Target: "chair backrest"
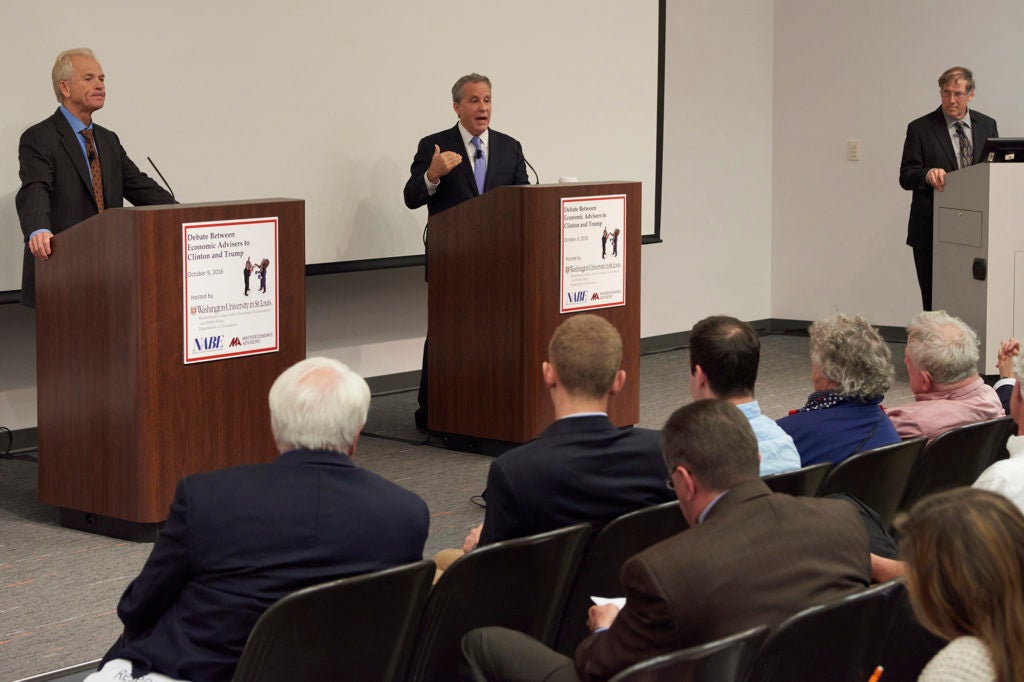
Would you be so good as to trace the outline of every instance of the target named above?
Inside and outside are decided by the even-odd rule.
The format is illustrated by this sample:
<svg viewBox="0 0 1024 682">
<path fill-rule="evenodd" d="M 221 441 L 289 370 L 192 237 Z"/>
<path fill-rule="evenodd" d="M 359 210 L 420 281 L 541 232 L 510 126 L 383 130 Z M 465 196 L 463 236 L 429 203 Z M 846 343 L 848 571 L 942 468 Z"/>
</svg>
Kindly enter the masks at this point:
<svg viewBox="0 0 1024 682">
<path fill-rule="evenodd" d="M 811 465 L 792 471 L 769 475 L 761 477 L 767 486 L 774 492 L 798 496 L 812 497 L 817 496 L 824 481 L 832 466 L 831 462 L 824 462 Z"/>
<path fill-rule="evenodd" d="M 929 494 L 972 484 L 985 469 L 997 459 L 1013 426 L 1012 417 L 1004 416 L 995 419 L 950 429 L 933 439 L 923 450 L 909 480 L 900 509 L 907 510 L 918 500 Z"/>
<path fill-rule="evenodd" d="M 948 642 L 926 630 L 918 621 L 913 612 L 905 586 L 901 584 L 899 589 L 893 594 L 892 620 L 886 639 L 886 643 L 880 664 L 884 667 L 883 679 L 896 680 L 917 680 L 925 666 Z"/>
<path fill-rule="evenodd" d="M 836 465 L 827 476 L 820 492 L 821 496 L 839 493 L 844 493 L 854 496 L 877 513 L 884 528 L 889 528 L 903 498 L 912 470 L 927 441 L 924 437 L 884 446 L 853 455 Z"/>
<path fill-rule="evenodd" d="M 338 678 L 388 681 L 405 679 L 411 650 L 428 596 L 435 569 L 432 561 L 426 560 L 373 573 L 350 577 L 299 590 L 274 603 L 259 619 L 250 634 L 233 678 L 233 682 L 277 682 Z"/>
<path fill-rule="evenodd" d="M 865 682 L 881 660 L 887 633 L 892 615 L 892 595 L 899 590 L 899 582 L 890 581 L 829 604 L 811 607 L 787 619 L 770 635 L 753 663 L 749 682 L 790 682 L 794 680 L 828 680 L 832 682 Z"/>
<path fill-rule="evenodd" d="M 768 632 L 767 626 L 761 626 L 706 644 L 700 645 L 638 663 L 617 674 L 608 682 L 742 682 L 746 677 L 752 663 Z"/>
<path fill-rule="evenodd" d="M 622 565 L 628 558 L 653 545 L 684 530 L 688 527 L 677 500 L 628 513 L 613 520 L 596 533 L 586 550 L 562 614 L 555 646 L 557 651 L 571 656 L 576 647 L 589 633 L 586 623 L 591 595 L 614 597 L 625 595 L 619 579 Z"/>
<path fill-rule="evenodd" d="M 588 523 L 549 532 L 496 543 L 475 549 L 450 565 L 433 588 L 421 621 L 409 678 L 426 682 L 458 679 L 462 636 L 472 629 L 485 626 L 502 626 L 521 631 L 549 646 L 553 644 L 556 628 L 573 578 L 577 571 L 591 527 Z"/>
</svg>

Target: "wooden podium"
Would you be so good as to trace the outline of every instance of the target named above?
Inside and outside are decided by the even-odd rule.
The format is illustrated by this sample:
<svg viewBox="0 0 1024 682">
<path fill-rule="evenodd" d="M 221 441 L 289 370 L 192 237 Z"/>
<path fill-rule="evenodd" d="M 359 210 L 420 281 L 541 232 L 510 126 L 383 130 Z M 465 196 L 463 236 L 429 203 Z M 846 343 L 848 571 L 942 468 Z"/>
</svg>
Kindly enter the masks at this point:
<svg viewBox="0 0 1024 682">
<path fill-rule="evenodd" d="M 514 443 L 528 442 L 554 420 L 553 408 L 541 375 L 541 363 L 546 359 L 548 341 L 562 319 L 573 313 L 561 314 L 561 199 L 625 194 L 626 226 L 624 244 L 618 245 L 626 267 L 625 306 L 587 310 L 614 323 L 623 338 L 622 368 L 628 373 L 626 387 L 609 403 L 609 417 L 618 426 L 634 425 L 639 419 L 641 184 L 637 182 L 604 182 L 587 184 L 504 186 L 462 203 L 431 218 L 428 239 L 428 373 L 429 429 L 443 433 Z"/>
<path fill-rule="evenodd" d="M 1024 163 L 980 163 L 948 174 L 944 191 L 934 193 L 933 244 L 933 309 L 944 309 L 962 319 L 976 331 L 980 344 L 979 373 L 991 373 L 996 364 L 1000 340 L 1024 335 L 1024 232 L 1020 229 L 1024 220 Z"/>
<path fill-rule="evenodd" d="M 60 507 L 62 525 L 133 540 L 152 539 L 168 510 L 177 481 L 187 474 L 243 463 L 269 461 L 277 455 L 270 429 L 266 394 L 279 373 L 305 356 L 304 243 L 304 202 L 285 198 L 238 202 L 109 209 L 55 236 L 51 260 L 36 264 L 39 469 L 39 500 Z M 278 279 L 279 351 L 184 365 L 182 223 L 278 217 L 278 263 L 271 265 L 271 276 Z M 239 290 L 244 278 L 238 265 Z"/>
</svg>

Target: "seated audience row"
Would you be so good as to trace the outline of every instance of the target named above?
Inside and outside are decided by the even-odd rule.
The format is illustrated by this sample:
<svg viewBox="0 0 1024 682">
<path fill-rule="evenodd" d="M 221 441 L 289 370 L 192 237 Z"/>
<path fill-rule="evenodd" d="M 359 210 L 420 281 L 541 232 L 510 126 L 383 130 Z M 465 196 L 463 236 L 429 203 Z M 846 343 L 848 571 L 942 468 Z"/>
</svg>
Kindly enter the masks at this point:
<svg viewBox="0 0 1024 682">
<path fill-rule="evenodd" d="M 612 605 L 591 608 L 590 623 L 596 632 L 578 648 L 575 663 L 514 632 L 484 630 L 466 640 L 476 669 L 535 674 L 554 666 L 586 679 L 603 679 L 639 660 L 765 623 L 772 625 L 807 605 L 823 603 L 868 585 L 869 541 L 857 510 L 846 501 L 796 498 L 771 493 L 758 476 L 792 470 L 816 461 L 838 462 L 854 453 L 898 441 L 899 435 L 880 405 L 893 376 L 890 350 L 864 317 L 837 315 L 810 327 L 813 393 L 802 409 L 776 423 L 762 415 L 754 394 L 761 346 L 756 331 L 744 322 L 720 315 L 701 320 L 691 332 L 690 390 L 695 402 L 675 412 L 661 432 L 638 428 L 617 429 L 607 416 L 608 402 L 628 381 L 621 367 L 622 341 L 614 327 L 598 315 L 571 315 L 553 335 L 541 370 L 557 420 L 535 439 L 495 459 L 488 473 L 484 522 L 471 531 L 462 548 L 438 557 L 439 569 L 477 546 L 584 522 L 599 526 L 628 512 L 676 498 L 692 529 L 632 558 L 623 569 L 629 602 L 621 614 Z M 271 424 L 280 455 L 276 462 L 188 476 L 179 483 L 166 525 L 140 575 L 127 588 L 117 610 L 126 628 L 90 681 L 161 673 L 164 680 L 230 679 L 248 634 L 259 615 L 276 600 L 302 587 L 419 560 L 426 540 L 428 512 L 421 498 L 351 463 L 371 398 L 366 383 L 338 361 L 312 357 L 283 372 L 270 391 Z M 948 355 L 933 349 L 952 337 L 960 343 L 954 359 L 969 358 L 972 334 L 958 319 L 914 319 L 906 361 L 922 405 L 955 401 L 973 405 L 980 394 L 973 376 L 943 373 Z M 936 425 L 975 415 L 959 405 L 936 412 L 918 408 L 914 424 Z"/>
<path fill-rule="evenodd" d="M 690 528 L 636 555 L 622 567 L 627 602 L 621 611 L 612 604 L 591 607 L 588 624 L 594 632 L 577 648 L 574 660 L 555 652 L 523 634 L 500 627 L 472 630 L 463 641 L 463 650 L 475 680 L 605 680 L 636 662 L 763 624 L 774 625 L 805 607 L 829 602 L 869 586 L 868 536 L 855 507 L 846 501 L 817 498 L 798 498 L 771 492 L 759 477 L 758 444 L 747 417 L 726 401 L 707 399 L 688 404 L 671 415 L 662 432 L 662 450 L 676 497 Z"/>
<path fill-rule="evenodd" d="M 894 375 L 891 352 L 877 330 L 862 316 L 835 315 L 817 321 L 810 326 L 811 377 L 814 390 L 803 407 L 778 420 L 779 426 L 793 437 L 803 466 L 826 462 L 836 464 L 857 453 L 923 435 L 930 439 L 952 428 L 999 417 L 1005 412 L 996 391 L 985 383 L 977 371 L 979 356 L 977 335 L 965 322 L 942 311 L 920 312 L 907 327 L 908 338 L 904 360 L 915 402 L 883 409 L 884 393 L 891 387 Z M 1018 349 L 1013 340 L 1002 345 L 999 357 L 1014 355 Z"/>
</svg>

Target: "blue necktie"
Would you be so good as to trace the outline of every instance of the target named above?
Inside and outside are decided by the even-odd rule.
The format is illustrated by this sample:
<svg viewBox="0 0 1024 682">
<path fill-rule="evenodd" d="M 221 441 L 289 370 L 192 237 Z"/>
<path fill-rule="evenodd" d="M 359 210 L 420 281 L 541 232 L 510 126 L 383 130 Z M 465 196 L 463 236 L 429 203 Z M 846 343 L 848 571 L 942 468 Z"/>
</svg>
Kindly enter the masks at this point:
<svg viewBox="0 0 1024 682">
<path fill-rule="evenodd" d="M 481 146 L 481 141 L 479 137 L 475 136 L 470 140 L 476 149 L 474 160 L 474 172 L 477 188 L 481 195 L 484 191 L 484 185 L 486 173 L 486 161 L 483 154 Z"/>
</svg>

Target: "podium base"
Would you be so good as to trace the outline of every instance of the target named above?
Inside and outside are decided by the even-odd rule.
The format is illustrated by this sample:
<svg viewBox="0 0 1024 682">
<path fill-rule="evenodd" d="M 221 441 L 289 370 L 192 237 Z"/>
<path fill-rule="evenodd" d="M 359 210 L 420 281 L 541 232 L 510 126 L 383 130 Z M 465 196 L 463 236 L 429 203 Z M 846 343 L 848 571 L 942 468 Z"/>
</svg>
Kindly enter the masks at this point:
<svg viewBox="0 0 1024 682">
<path fill-rule="evenodd" d="M 493 457 L 497 457 L 506 451 L 519 445 L 512 442 L 441 432 L 435 432 L 442 440 L 445 447 L 452 450 Z"/>
<path fill-rule="evenodd" d="M 141 523 L 60 507 L 59 512 L 59 522 L 62 527 L 135 542 L 154 542 L 163 523 Z"/>
</svg>

